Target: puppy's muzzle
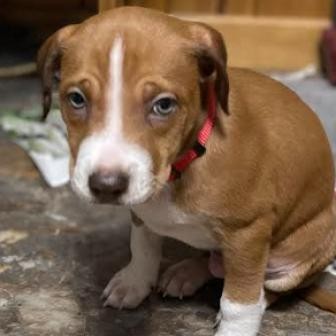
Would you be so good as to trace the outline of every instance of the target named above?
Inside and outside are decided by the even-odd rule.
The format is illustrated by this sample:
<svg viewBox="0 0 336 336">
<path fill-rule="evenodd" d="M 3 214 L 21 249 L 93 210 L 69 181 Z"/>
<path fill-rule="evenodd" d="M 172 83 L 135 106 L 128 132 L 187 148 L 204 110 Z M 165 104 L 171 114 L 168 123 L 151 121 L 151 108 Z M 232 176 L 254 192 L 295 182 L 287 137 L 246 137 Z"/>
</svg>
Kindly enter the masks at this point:
<svg viewBox="0 0 336 336">
<path fill-rule="evenodd" d="M 121 196 L 127 192 L 129 184 L 129 176 L 121 171 L 114 171 L 110 172 L 96 172 L 89 176 L 89 187 L 92 193 L 98 202 L 103 203 L 117 203 Z"/>
</svg>

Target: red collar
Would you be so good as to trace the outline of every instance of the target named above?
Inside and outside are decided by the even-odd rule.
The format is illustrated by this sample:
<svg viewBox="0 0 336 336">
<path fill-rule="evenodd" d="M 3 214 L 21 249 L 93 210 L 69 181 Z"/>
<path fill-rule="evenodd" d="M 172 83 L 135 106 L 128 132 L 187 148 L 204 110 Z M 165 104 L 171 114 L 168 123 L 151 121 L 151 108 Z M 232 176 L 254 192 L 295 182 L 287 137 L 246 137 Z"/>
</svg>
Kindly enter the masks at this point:
<svg viewBox="0 0 336 336">
<path fill-rule="evenodd" d="M 169 179 L 169 181 L 173 181 L 181 177 L 182 172 L 196 159 L 202 156 L 207 151 L 205 146 L 211 134 L 214 124 L 216 116 L 216 110 L 217 104 L 214 86 L 213 83 L 209 83 L 208 87 L 207 104 L 207 116 L 202 127 L 198 133 L 197 140 L 193 147 L 186 152 L 183 156 L 174 163 L 173 163 Z"/>
</svg>

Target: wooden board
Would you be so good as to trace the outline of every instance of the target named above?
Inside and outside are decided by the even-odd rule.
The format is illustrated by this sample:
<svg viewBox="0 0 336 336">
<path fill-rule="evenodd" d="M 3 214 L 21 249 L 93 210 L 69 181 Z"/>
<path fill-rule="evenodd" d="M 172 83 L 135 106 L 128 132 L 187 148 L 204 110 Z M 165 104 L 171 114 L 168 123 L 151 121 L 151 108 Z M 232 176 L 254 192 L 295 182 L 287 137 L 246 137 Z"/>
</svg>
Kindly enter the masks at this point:
<svg viewBox="0 0 336 336">
<path fill-rule="evenodd" d="M 168 0 L 133 0 L 131 1 L 126 1 L 127 6 L 128 5 L 132 5 L 146 7 L 155 9 L 167 12 L 168 10 L 170 1 Z"/>
<path fill-rule="evenodd" d="M 225 2 L 224 11 L 225 13 L 235 15 L 252 15 L 255 13 L 256 5 L 257 0 L 226 0 Z"/>
<path fill-rule="evenodd" d="M 225 0 L 182 0 L 184 1 L 176 0 L 99 0 L 99 7 L 100 11 L 110 9 L 122 5 L 130 5 L 146 7 L 161 10 L 166 12 L 193 13 L 218 13 L 223 12 Z"/>
<path fill-rule="evenodd" d="M 220 0 L 206 0 L 208 1 L 200 0 L 170 0 L 169 2 L 168 0 L 169 6 L 168 11 L 171 12 L 176 12 L 197 13 L 218 13 L 224 1 Z"/>
<path fill-rule="evenodd" d="M 226 42 L 229 58 L 229 64 L 235 66 L 253 68 L 263 70 L 296 70 L 311 64 L 318 64 L 318 45 L 322 31 L 331 23 L 326 19 L 302 19 L 280 18 L 257 17 L 247 16 L 201 15 L 199 16 L 183 16 L 183 18 L 206 23 L 212 26 L 222 33 Z"/>
<path fill-rule="evenodd" d="M 99 3 L 98 7 L 100 12 L 106 10 L 108 10 L 121 5 L 124 5 L 124 1 L 122 0 L 97 0 Z"/>
<path fill-rule="evenodd" d="M 200 0 L 173 1 L 163 0 L 156 2 L 152 0 L 136 0 L 129 2 L 176 13 L 183 18 L 204 22 L 214 27 L 222 33 L 227 45 L 229 57 L 229 64 L 233 66 L 247 67 L 262 70 L 282 70 L 287 71 L 300 69 L 310 64 L 319 64 L 318 52 L 318 46 L 322 31 L 331 24 L 327 18 L 274 17 L 273 14 L 306 15 L 327 17 L 330 9 L 330 0 L 283 0 L 279 1 L 259 0 L 227 0 L 223 9 L 221 0 L 200 1 Z M 181 14 L 181 12 L 190 12 L 191 8 L 195 12 L 208 12 L 215 13 L 222 10 L 231 13 L 241 13 L 246 15 L 217 15 L 205 14 L 193 15 Z M 118 0 L 100 0 L 100 9 L 112 8 L 117 5 Z M 264 13 L 270 16 L 260 16 Z"/>
<path fill-rule="evenodd" d="M 322 17 L 329 18 L 331 14 L 331 10 L 332 0 L 276 0 L 278 1 L 270 0 L 256 0 L 256 14 L 264 16 L 287 16 L 310 17 Z"/>
</svg>

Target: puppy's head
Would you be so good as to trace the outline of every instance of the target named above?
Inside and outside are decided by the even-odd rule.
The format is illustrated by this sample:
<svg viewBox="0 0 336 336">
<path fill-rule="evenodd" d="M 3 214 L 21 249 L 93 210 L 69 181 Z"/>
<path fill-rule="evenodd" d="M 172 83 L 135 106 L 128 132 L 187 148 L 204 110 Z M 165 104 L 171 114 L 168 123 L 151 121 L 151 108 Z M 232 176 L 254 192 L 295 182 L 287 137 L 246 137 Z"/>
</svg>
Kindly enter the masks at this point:
<svg viewBox="0 0 336 336">
<path fill-rule="evenodd" d="M 206 86 L 212 80 L 215 84 L 218 100 L 223 110 L 227 112 L 227 101 L 228 87 L 226 71 L 226 51 L 221 37 L 218 32 L 202 24 L 186 22 L 149 9 L 124 7 L 95 16 L 79 25 L 68 26 L 58 31 L 45 42 L 38 54 L 38 68 L 42 78 L 44 111 L 46 117 L 50 107 L 53 78 L 59 77 L 59 90 L 62 115 L 67 126 L 72 158 L 71 174 L 72 186 L 79 195 L 90 201 L 135 204 L 143 202 L 155 195 L 168 180 L 171 165 L 182 152 L 191 144 L 206 113 Z"/>
</svg>

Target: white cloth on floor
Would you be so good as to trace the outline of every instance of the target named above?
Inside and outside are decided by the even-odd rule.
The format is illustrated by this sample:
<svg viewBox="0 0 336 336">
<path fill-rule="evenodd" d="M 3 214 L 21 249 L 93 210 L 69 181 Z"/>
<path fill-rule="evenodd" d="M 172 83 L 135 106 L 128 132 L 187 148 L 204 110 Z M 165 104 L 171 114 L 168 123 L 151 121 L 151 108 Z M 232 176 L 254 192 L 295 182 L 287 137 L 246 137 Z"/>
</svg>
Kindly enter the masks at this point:
<svg viewBox="0 0 336 336">
<path fill-rule="evenodd" d="M 60 111 L 55 109 L 50 112 L 46 122 L 40 122 L 33 118 L 26 112 L 16 115 L 12 113 L 3 115 L 0 119 L 0 125 L 4 131 L 8 133 L 10 138 L 27 152 L 39 170 L 47 184 L 52 187 L 58 187 L 66 184 L 69 180 L 69 147 L 67 142 L 66 129 L 65 125 L 60 115 Z"/>
</svg>

